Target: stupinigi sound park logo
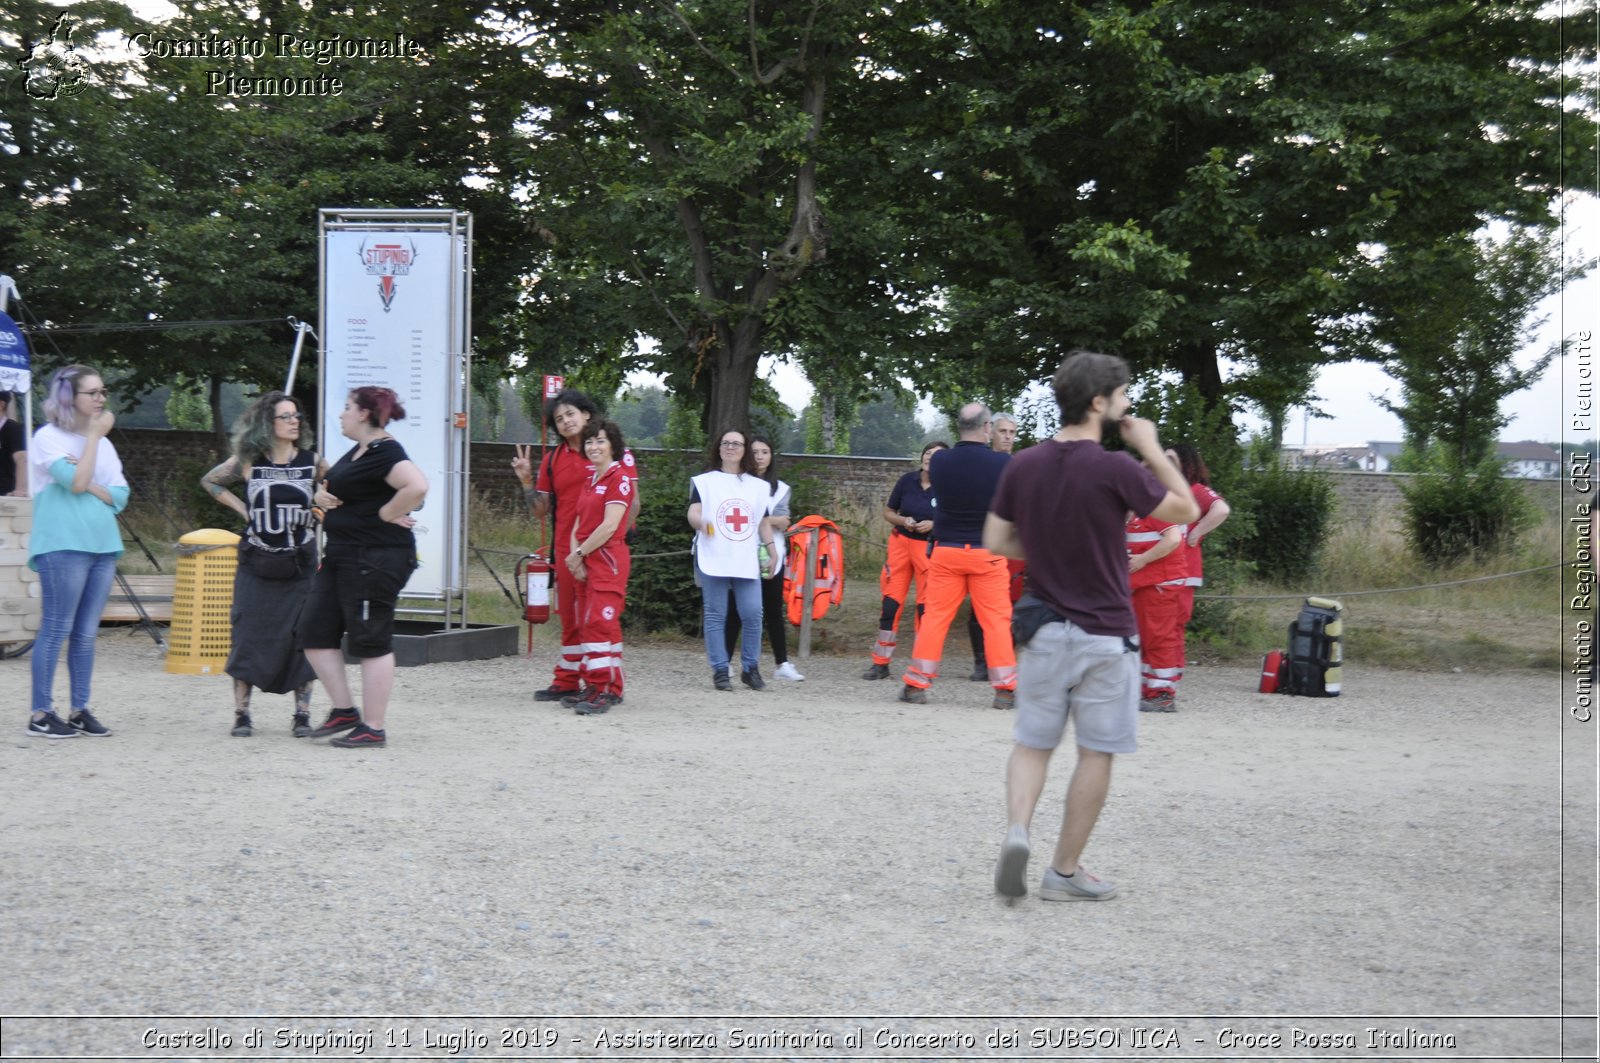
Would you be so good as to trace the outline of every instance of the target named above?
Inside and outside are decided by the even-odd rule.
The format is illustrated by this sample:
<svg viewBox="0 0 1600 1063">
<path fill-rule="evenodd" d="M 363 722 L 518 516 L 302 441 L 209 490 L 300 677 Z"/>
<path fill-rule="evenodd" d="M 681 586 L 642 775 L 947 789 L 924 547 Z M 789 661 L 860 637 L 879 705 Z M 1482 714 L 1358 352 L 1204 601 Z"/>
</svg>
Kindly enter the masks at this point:
<svg viewBox="0 0 1600 1063">
<path fill-rule="evenodd" d="M 358 251 L 366 273 L 380 278 L 378 288 L 380 298 L 385 312 L 390 312 L 398 287 L 395 280 L 396 276 L 408 276 L 418 254 L 414 241 L 407 240 L 407 244 L 393 243 L 368 243 L 363 241 Z"/>
</svg>

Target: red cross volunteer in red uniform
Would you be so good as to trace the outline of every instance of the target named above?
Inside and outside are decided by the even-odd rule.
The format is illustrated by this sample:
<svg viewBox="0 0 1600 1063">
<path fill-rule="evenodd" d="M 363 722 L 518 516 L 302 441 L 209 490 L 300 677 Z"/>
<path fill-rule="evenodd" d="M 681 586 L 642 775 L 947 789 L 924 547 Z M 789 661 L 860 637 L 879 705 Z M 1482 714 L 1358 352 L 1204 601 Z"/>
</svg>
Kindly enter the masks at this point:
<svg viewBox="0 0 1600 1063">
<path fill-rule="evenodd" d="M 552 684 L 534 694 L 535 701 L 560 701 L 581 691 L 583 649 L 578 630 L 576 581 L 560 559 L 564 555 L 577 518 L 577 502 L 589 489 L 595 469 L 582 450 L 582 431 L 600 413 L 592 400 L 577 389 L 564 389 L 544 404 L 544 425 L 561 439 L 540 463 L 535 476 L 533 447 L 520 445 L 511 463 L 536 521 L 554 512 L 553 546 L 558 614 L 561 625 L 561 646 Z M 618 458 L 631 482 L 632 500 L 623 528 L 631 528 L 639 511 L 638 469 L 631 452 L 624 450 Z"/>
<path fill-rule="evenodd" d="M 562 701 L 580 715 L 602 714 L 623 701 L 623 636 L 621 622 L 632 555 L 625 540 L 625 526 L 633 492 L 626 468 L 614 456 L 625 452 L 621 429 L 611 421 L 591 421 L 583 432 L 584 451 L 594 468 L 589 490 L 579 497 L 576 519 L 564 564 L 576 583 L 578 629 L 583 651 L 581 670 L 584 692 Z"/>
</svg>

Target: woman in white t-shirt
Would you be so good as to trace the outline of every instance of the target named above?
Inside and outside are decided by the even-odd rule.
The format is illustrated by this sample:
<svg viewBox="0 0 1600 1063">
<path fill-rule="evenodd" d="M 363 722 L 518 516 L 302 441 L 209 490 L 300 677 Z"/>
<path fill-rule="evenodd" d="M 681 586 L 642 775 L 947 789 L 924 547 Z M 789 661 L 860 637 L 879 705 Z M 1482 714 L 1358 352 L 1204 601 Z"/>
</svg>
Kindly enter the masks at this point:
<svg viewBox="0 0 1600 1063">
<path fill-rule="evenodd" d="M 28 451 L 33 523 L 29 541 L 29 566 L 38 572 L 42 595 L 42 617 L 32 656 L 32 698 L 28 734 L 51 739 L 112 734 L 88 708 L 98 626 L 123 550 L 117 515 L 127 504 L 130 492 L 117 451 L 106 437 L 116 420 L 107 406 L 108 392 L 98 371 L 80 364 L 60 368 L 50 379 L 43 408 L 48 423 L 37 430 Z M 71 712 L 66 722 L 53 711 L 52 693 L 57 662 L 63 645 L 67 647 Z"/>
<path fill-rule="evenodd" d="M 718 434 L 715 452 L 708 456 L 708 470 L 692 478 L 687 518 L 696 533 L 695 563 L 702 591 L 704 637 L 715 690 L 730 691 L 730 654 L 724 642 L 728 596 L 732 592 L 743 628 L 741 646 L 741 680 L 755 691 L 765 687 L 758 665 L 762 612 L 760 578 L 776 571 L 780 558 L 769 513 L 769 484 L 756 475 L 746 433 L 736 428 Z M 762 572 L 759 547 L 767 546 L 767 569 Z"/>
</svg>

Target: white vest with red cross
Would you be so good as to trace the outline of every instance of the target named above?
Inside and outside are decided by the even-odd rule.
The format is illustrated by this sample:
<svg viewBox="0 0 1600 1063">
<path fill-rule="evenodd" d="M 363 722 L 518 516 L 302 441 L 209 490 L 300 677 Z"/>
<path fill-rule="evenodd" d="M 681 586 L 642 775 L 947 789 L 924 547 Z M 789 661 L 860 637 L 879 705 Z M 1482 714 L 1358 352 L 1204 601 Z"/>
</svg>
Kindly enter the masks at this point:
<svg viewBox="0 0 1600 1063">
<path fill-rule="evenodd" d="M 766 481 L 753 475 L 738 476 L 720 471 L 711 471 L 693 477 L 692 481 L 698 493 L 702 528 L 709 522 L 714 530 L 709 535 L 703 530 L 696 536 L 698 568 L 707 575 L 724 577 L 756 579 L 760 576 L 758 549 L 760 542 L 759 523 L 767 514 L 770 487 Z"/>
</svg>

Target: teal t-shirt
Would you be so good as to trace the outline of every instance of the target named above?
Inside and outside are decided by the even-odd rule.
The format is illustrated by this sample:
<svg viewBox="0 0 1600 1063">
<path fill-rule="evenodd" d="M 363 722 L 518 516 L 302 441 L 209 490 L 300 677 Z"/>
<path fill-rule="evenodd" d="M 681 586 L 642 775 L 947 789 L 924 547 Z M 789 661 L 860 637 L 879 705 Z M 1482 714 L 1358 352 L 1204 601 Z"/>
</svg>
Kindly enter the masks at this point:
<svg viewBox="0 0 1600 1063">
<path fill-rule="evenodd" d="M 113 501 L 109 504 L 90 492 L 72 493 L 71 486 L 76 470 L 75 460 L 83 454 L 86 438 L 48 424 L 37 431 L 29 451 L 30 480 L 33 493 L 33 518 L 29 541 L 29 567 L 37 571 L 37 556 L 47 553 L 68 550 L 120 556 L 124 551 L 116 516 L 126 507 L 130 494 L 118 456 L 109 440 L 99 438 L 93 482 L 105 488 Z"/>
</svg>

